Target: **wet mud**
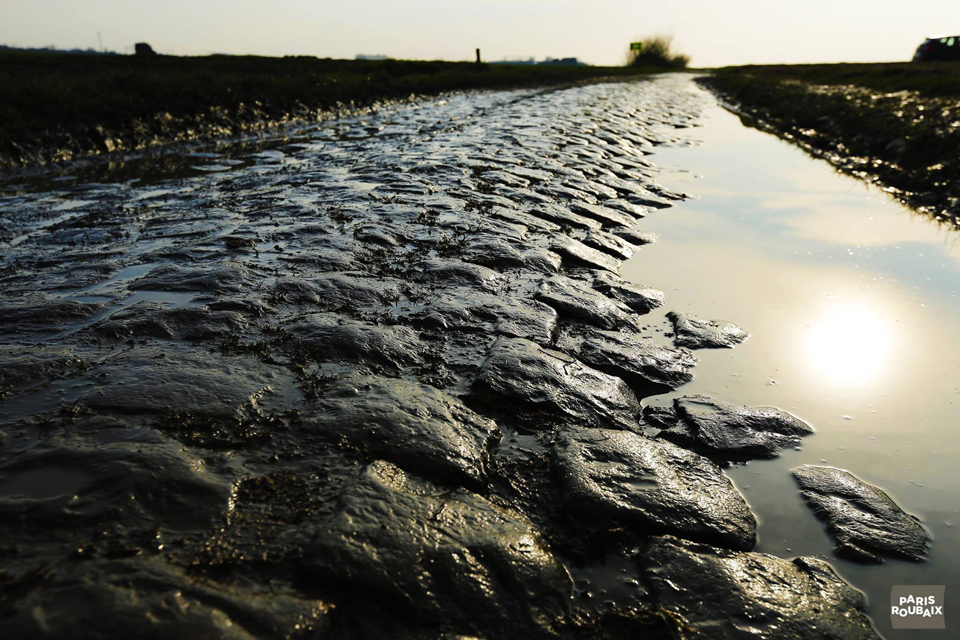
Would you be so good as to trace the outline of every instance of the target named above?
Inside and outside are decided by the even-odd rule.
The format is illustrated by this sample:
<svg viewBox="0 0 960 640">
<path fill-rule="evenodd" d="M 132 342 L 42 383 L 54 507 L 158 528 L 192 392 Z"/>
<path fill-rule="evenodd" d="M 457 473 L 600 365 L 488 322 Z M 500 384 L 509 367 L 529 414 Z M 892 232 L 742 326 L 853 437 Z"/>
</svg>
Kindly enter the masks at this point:
<svg viewBox="0 0 960 640">
<path fill-rule="evenodd" d="M 837 553 L 858 561 L 871 562 L 883 562 L 882 556 L 898 557 L 915 561 L 924 559 L 931 537 L 916 517 L 906 513 L 882 490 L 864 482 L 848 472 L 837 468 L 807 465 L 796 469 L 793 473 L 805 499 L 818 517 L 826 522 L 831 535 L 837 543 Z"/>
<path fill-rule="evenodd" d="M 0 614 L 7 637 L 148 637 L 325 638 L 554 637 L 738 638 L 789 633 L 790 637 L 876 637 L 861 595 L 817 558 L 783 559 L 755 552 L 757 518 L 720 465 L 798 445 L 810 426 L 787 413 L 701 398 L 679 400 L 674 409 L 643 411 L 643 399 L 684 385 L 695 375 L 697 356 L 642 316 L 665 302 L 663 292 L 621 279 L 620 263 L 655 239 L 643 230 L 644 215 L 670 215 L 670 205 L 686 197 L 658 184 L 655 150 L 695 123 L 706 96 L 688 91 L 689 79 L 661 79 L 567 89 L 464 95 L 329 124 L 233 167 L 211 161 L 209 173 L 150 184 L 93 182 L 37 191 L 9 189 L 0 199 L 3 297 L 0 319 Z M 728 346 L 745 336 L 740 329 L 690 321 L 691 346 Z M 702 345 L 704 331 L 732 343 Z"/>
<path fill-rule="evenodd" d="M 800 448 L 801 438 L 814 432 L 811 426 L 797 418 L 776 408 L 739 406 L 702 396 L 684 396 L 674 399 L 672 408 L 649 406 L 644 409 L 645 420 L 651 425 L 662 428 L 658 436 L 685 447 L 696 450 L 717 461 L 724 462 L 776 457 L 785 448 Z"/>
<path fill-rule="evenodd" d="M 718 348 L 731 348 L 740 343 L 748 337 L 747 332 L 731 322 L 720 320 L 706 320 L 674 312 L 670 312 L 667 317 L 673 323 L 675 335 L 675 344 L 693 349 Z"/>
</svg>

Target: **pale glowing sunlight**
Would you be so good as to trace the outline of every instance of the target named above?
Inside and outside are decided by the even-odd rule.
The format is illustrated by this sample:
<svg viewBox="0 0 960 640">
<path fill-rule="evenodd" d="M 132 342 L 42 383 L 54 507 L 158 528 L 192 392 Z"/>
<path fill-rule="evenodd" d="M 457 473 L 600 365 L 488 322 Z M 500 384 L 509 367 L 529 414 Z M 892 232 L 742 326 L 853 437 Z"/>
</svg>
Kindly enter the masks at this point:
<svg viewBox="0 0 960 640">
<path fill-rule="evenodd" d="M 806 360 L 815 373 L 831 383 L 856 386 L 872 382 L 890 365 L 896 339 L 893 323 L 874 308 L 862 304 L 838 303 L 830 306 L 818 320 L 809 328 L 804 345 Z"/>
</svg>

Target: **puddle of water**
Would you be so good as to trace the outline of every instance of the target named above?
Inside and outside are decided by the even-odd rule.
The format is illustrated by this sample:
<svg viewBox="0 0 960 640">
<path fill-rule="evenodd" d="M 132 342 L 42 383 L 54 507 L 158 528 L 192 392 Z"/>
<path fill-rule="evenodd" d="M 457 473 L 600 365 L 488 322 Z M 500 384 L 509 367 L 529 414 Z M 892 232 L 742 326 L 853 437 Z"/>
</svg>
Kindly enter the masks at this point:
<svg viewBox="0 0 960 640">
<path fill-rule="evenodd" d="M 186 307 L 198 305 L 197 298 L 201 297 L 195 292 L 178 292 L 145 290 L 135 292 L 124 300 L 125 306 L 131 306 L 140 302 L 153 302 L 164 303 L 172 307 Z"/>
<path fill-rule="evenodd" d="M 191 306 L 198 294 L 194 292 L 182 292 L 141 290 L 128 292 L 126 288 L 128 284 L 150 272 L 160 264 L 155 262 L 144 263 L 131 265 L 120 269 L 110 277 L 94 284 L 71 291 L 62 297 L 66 299 L 84 302 L 98 302 L 113 301 L 122 297 L 124 307 L 143 301 L 168 303 L 173 306 Z M 93 319 L 99 319 L 99 315 Z"/>
<path fill-rule="evenodd" d="M 960 569 L 960 477 L 955 471 L 960 449 L 957 419 L 960 400 L 960 350 L 954 337 L 960 318 L 956 286 L 960 269 L 960 233 L 898 205 L 879 190 L 845 176 L 774 137 L 742 126 L 737 118 L 716 106 L 705 111 L 702 127 L 688 134 L 704 144 L 659 149 L 653 160 L 663 168 L 682 167 L 660 177 L 662 185 L 701 197 L 649 215 L 643 226 L 662 237 L 623 266 L 623 277 L 665 290 L 665 310 L 733 321 L 752 333 L 745 343 L 731 350 L 700 350 L 695 380 L 672 395 L 649 399 L 652 404 L 666 404 L 672 396 L 701 393 L 736 403 L 779 406 L 810 422 L 818 432 L 804 440 L 801 451 L 786 451 L 779 459 L 736 466 L 728 471 L 761 519 L 759 550 L 781 556 L 816 555 L 830 561 L 847 580 L 868 594 L 875 623 L 887 638 L 955 638 L 949 631 L 892 631 L 887 610 L 892 584 L 954 584 Z M 803 464 L 826 464 L 844 468 L 887 491 L 904 510 L 919 516 L 934 536 L 927 563 L 888 561 L 883 565 L 861 565 L 841 560 L 832 553 L 832 542 L 801 498 L 789 470 Z M 960 602 L 947 598 L 947 619 L 960 622 Z"/>
<path fill-rule="evenodd" d="M 92 476 L 77 470 L 61 467 L 52 466 L 40 468 L 14 472 L 7 475 L 0 480 L 0 497 L 20 497 L 42 499 L 74 494 L 78 492 L 92 480 Z"/>
</svg>

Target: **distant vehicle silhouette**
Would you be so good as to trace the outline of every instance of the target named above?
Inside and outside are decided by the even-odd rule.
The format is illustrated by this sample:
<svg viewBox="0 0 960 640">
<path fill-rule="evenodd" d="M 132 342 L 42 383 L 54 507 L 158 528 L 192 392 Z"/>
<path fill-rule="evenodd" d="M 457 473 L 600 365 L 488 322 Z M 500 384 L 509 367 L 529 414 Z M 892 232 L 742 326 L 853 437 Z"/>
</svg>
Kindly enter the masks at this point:
<svg viewBox="0 0 960 640">
<path fill-rule="evenodd" d="M 926 39 L 918 48 L 913 58 L 913 62 L 944 61 L 960 61 L 960 36 L 934 36 Z"/>
</svg>

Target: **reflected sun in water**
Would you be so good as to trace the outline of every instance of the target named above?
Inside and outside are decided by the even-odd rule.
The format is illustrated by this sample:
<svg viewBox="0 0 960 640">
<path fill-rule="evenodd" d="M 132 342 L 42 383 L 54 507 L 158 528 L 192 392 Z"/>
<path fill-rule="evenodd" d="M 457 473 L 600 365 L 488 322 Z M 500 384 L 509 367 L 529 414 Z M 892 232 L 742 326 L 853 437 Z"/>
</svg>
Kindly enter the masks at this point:
<svg viewBox="0 0 960 640">
<path fill-rule="evenodd" d="M 878 379 L 891 364 L 896 340 L 895 324 L 877 309 L 860 303 L 834 301 L 809 328 L 803 346 L 806 361 L 812 373 L 832 384 L 855 386 L 871 383 Z"/>
</svg>

